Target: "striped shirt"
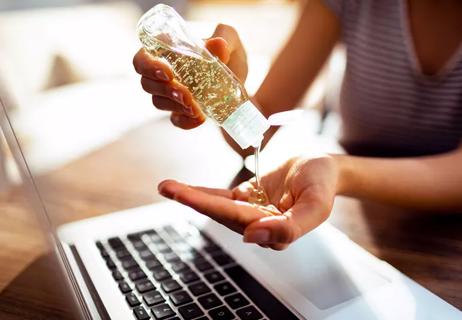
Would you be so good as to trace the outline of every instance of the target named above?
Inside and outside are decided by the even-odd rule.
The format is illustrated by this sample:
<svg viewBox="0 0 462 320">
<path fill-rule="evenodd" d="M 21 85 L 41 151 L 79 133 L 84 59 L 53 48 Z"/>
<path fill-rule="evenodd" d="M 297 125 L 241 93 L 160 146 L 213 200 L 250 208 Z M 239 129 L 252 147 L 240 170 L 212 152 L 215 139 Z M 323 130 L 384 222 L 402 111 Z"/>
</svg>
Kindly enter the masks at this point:
<svg viewBox="0 0 462 320">
<path fill-rule="evenodd" d="M 377 156 L 413 156 L 443 153 L 457 148 L 462 139 L 462 44 L 438 74 L 429 76 L 422 73 L 414 48 L 409 25 L 406 0 L 324 0 L 326 4 L 340 19 L 342 30 L 342 41 L 346 46 L 347 62 L 340 100 L 340 113 L 342 120 L 342 133 L 340 142 L 347 152 L 354 154 Z"/>
</svg>

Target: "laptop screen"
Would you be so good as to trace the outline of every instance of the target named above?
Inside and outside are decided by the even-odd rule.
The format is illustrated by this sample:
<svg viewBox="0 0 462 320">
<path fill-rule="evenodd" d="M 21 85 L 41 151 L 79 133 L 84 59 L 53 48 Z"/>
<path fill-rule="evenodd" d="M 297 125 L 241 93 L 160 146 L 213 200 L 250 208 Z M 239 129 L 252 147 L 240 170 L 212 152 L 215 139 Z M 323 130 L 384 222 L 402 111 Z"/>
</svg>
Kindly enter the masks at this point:
<svg viewBox="0 0 462 320">
<path fill-rule="evenodd" d="M 141 90 L 138 79 L 134 76 L 124 79 L 68 85 L 49 90 L 25 105 L 17 105 L 3 89 L 2 98 L 4 105 L 2 126 L 9 144 L 18 152 L 14 153 L 23 173 L 27 175 L 26 164 L 35 184 L 34 193 L 39 203 L 46 211 L 39 210 L 41 219 L 46 218 L 53 230 L 66 223 L 162 200 L 157 191 L 157 184 L 165 178 L 174 178 L 197 184 L 221 186 L 226 187 L 242 163 L 224 142 L 217 128 L 212 124 L 207 124 L 192 132 L 180 130 L 172 126 L 167 115 L 153 108 L 149 96 Z M 11 186 L 21 182 L 20 173 L 14 169 L 14 157 L 6 153 L 6 179 Z"/>
</svg>

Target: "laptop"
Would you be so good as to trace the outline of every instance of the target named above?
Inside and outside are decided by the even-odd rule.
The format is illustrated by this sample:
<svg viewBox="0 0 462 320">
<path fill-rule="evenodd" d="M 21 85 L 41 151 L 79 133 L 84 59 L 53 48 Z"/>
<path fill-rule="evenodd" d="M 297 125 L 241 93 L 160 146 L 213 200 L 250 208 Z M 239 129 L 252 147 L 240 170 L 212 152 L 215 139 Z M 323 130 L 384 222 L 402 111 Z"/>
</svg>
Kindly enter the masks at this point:
<svg viewBox="0 0 462 320">
<path fill-rule="evenodd" d="M 391 266 L 368 253 L 331 225 L 325 223 L 299 240 L 284 251 L 278 252 L 243 243 L 241 236 L 188 208 L 172 202 L 165 201 L 64 223 L 56 222 L 57 217 L 46 201 L 48 195 L 36 178 L 42 173 L 33 171 L 42 166 L 34 164 L 27 149 L 31 147 L 22 141 L 21 134 L 15 135 L 16 116 L 2 103 L 0 114 L 1 126 L 22 177 L 23 183 L 30 188 L 29 197 L 59 262 L 80 317 L 84 319 L 144 320 L 151 319 L 240 319 L 244 320 L 271 319 L 343 320 L 348 319 L 462 319 L 460 311 L 404 275 Z M 50 127 L 39 121 L 45 130 Z M 31 143 L 32 136 L 23 141 Z M 51 119 L 59 123 L 63 119 Z"/>
</svg>

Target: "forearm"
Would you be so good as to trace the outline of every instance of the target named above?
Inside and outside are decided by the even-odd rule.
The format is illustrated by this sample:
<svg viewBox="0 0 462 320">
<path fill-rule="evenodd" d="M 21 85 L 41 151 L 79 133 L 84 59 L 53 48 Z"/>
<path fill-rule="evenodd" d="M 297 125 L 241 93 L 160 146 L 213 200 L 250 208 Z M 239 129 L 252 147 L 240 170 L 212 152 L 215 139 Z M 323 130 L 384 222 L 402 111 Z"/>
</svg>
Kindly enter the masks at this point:
<svg viewBox="0 0 462 320">
<path fill-rule="evenodd" d="M 391 159 L 358 157 L 343 155 L 333 156 L 337 161 L 340 173 L 337 194 L 376 201 L 412 208 L 426 210 L 462 210 L 462 147 L 455 151 L 440 155 L 411 158 Z"/>
<path fill-rule="evenodd" d="M 304 7 L 298 23 L 293 33 L 273 64 L 261 86 L 255 95 L 255 99 L 266 116 L 277 112 L 286 111 L 295 107 L 303 96 L 307 89 L 313 81 L 329 56 L 340 35 L 340 25 L 336 16 L 319 0 L 309 0 Z"/>
</svg>

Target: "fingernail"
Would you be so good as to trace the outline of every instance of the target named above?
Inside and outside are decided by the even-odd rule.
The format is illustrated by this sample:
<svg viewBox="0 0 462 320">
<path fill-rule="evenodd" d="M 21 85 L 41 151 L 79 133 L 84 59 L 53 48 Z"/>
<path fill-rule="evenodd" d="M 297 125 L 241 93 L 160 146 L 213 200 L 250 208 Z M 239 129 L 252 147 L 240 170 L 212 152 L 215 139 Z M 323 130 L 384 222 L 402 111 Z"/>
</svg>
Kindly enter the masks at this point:
<svg viewBox="0 0 462 320">
<path fill-rule="evenodd" d="M 162 80 L 167 81 L 169 80 L 169 78 L 163 70 L 158 69 L 155 71 L 155 75 L 158 79 Z"/>
<path fill-rule="evenodd" d="M 172 198 L 172 194 L 169 193 L 165 190 L 164 189 L 160 184 L 158 187 L 158 190 L 159 194 L 165 197 L 170 199 Z"/>
<path fill-rule="evenodd" d="M 255 243 L 265 243 L 270 241 L 270 231 L 266 229 L 258 229 L 245 234 L 244 238 L 244 242 Z"/>
<path fill-rule="evenodd" d="M 159 183 L 157 187 L 158 191 L 161 195 L 170 199 L 173 197 L 173 193 L 168 191 L 165 187 L 168 183 L 170 181 L 166 180 L 165 180 L 160 183 Z"/>
<path fill-rule="evenodd" d="M 183 94 L 180 92 L 176 90 L 172 90 L 171 94 L 173 99 L 178 102 L 178 103 L 183 104 Z"/>
</svg>

